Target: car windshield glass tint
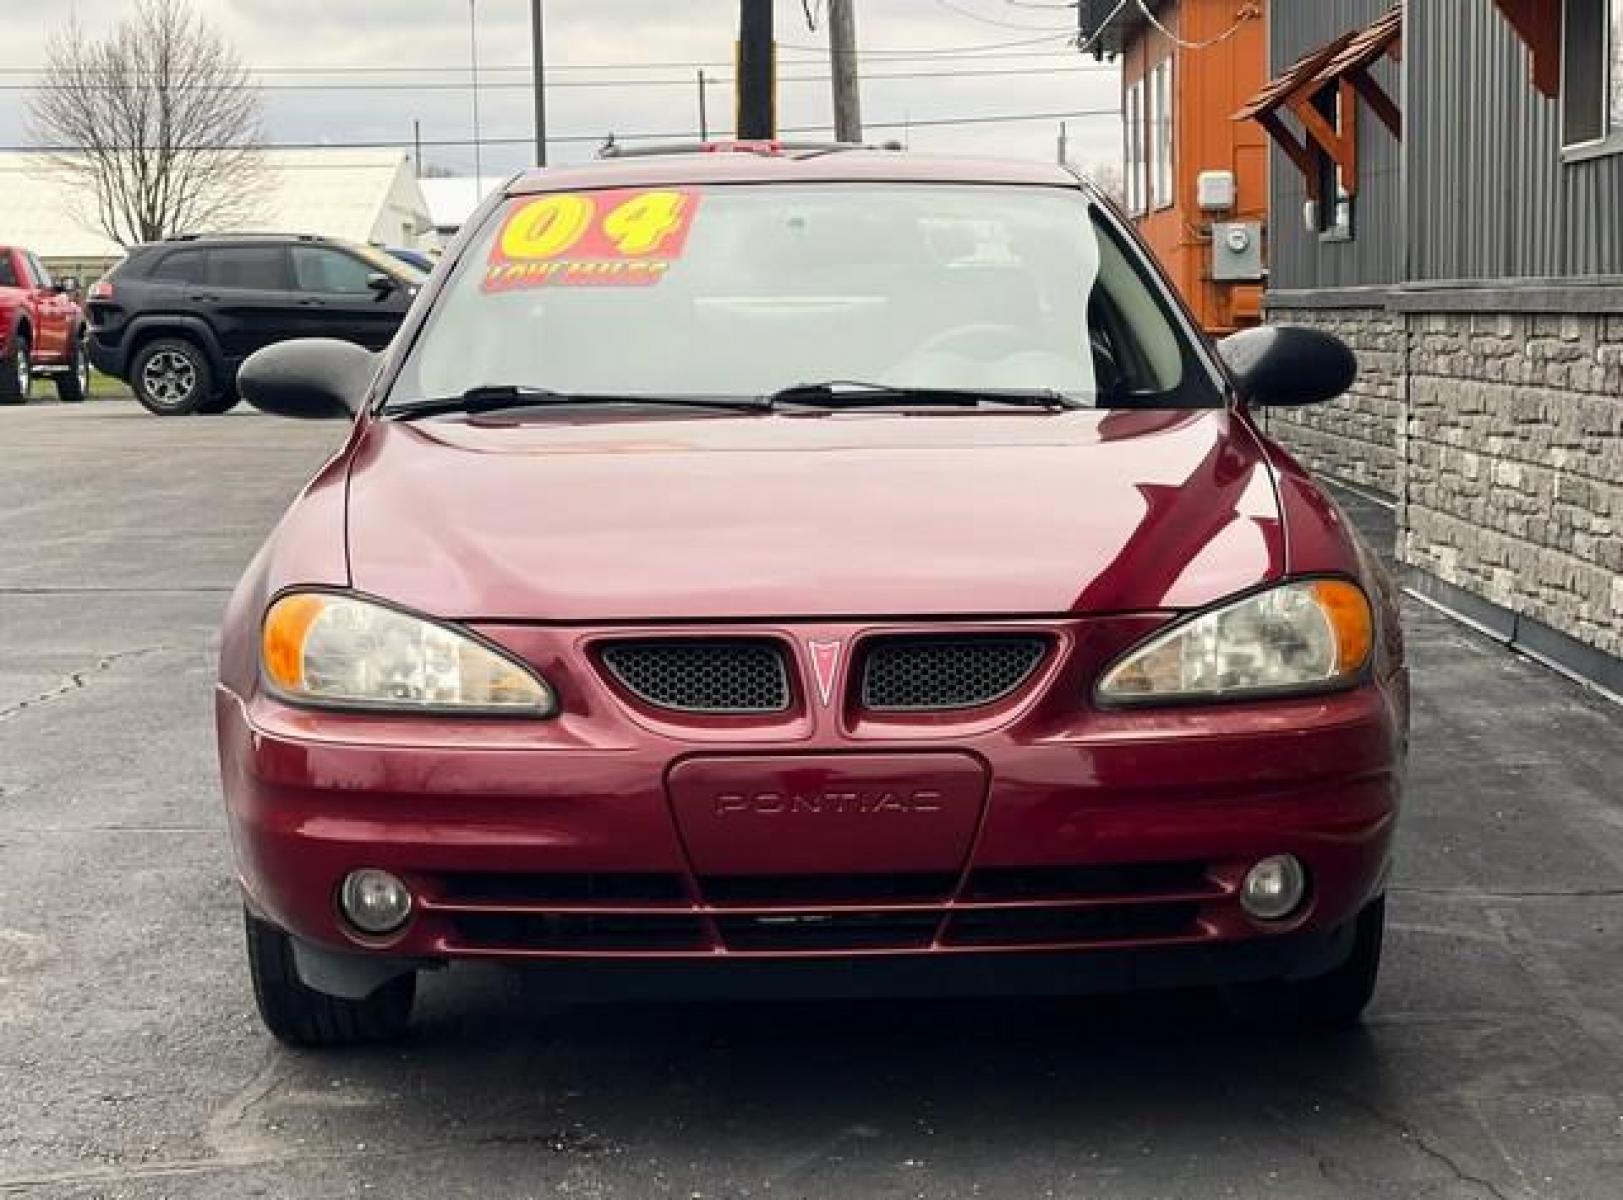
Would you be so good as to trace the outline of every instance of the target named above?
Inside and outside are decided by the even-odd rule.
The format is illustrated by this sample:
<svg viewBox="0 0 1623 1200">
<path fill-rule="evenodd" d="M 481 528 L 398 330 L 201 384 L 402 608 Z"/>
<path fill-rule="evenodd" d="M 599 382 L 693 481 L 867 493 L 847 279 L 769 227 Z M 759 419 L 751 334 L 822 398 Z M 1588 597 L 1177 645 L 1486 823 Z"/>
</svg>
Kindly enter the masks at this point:
<svg viewBox="0 0 1623 1200">
<path fill-rule="evenodd" d="M 183 250 L 167 253 L 159 263 L 153 273 L 153 278 L 161 282 L 191 284 L 203 283 L 204 274 L 204 256 L 201 250 Z"/>
<path fill-rule="evenodd" d="M 208 272 L 210 285 L 228 288 L 264 290 L 280 290 L 284 287 L 283 274 L 283 249 L 279 246 L 231 247 L 212 249 L 208 252 Z"/>
<path fill-rule="evenodd" d="M 493 214 L 465 252 L 392 391 L 392 402 L 456 395 L 494 380 L 567 393 L 761 396 L 797 384 L 848 378 L 902 388 L 1044 390 L 1092 401 L 1124 387 L 1144 396 L 1177 389 L 1187 361 L 1183 340 L 1122 246 L 1102 232 L 1083 192 L 1065 188 L 897 184 L 623 189 L 517 197 Z"/>
<path fill-rule="evenodd" d="M 369 292 L 368 279 L 377 270 L 359 259 L 338 251 L 322 247 L 298 246 L 291 250 L 292 263 L 297 289 L 301 291 L 350 294 L 364 294 Z"/>
</svg>

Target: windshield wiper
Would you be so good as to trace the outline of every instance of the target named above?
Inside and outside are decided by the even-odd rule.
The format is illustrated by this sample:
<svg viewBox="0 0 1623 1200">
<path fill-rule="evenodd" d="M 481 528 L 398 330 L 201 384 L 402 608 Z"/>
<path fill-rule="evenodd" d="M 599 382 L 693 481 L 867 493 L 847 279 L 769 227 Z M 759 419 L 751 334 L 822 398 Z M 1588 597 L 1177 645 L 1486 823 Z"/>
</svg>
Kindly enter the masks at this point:
<svg viewBox="0 0 1623 1200">
<path fill-rule="evenodd" d="M 943 387 L 912 387 L 852 380 L 831 380 L 822 382 L 791 385 L 762 398 L 769 407 L 785 406 L 829 408 L 876 407 L 903 405 L 974 408 L 984 403 L 1043 409 L 1053 411 L 1088 407 L 1081 400 L 1054 389 L 969 388 Z"/>
<path fill-rule="evenodd" d="M 763 400 L 747 397 L 717 397 L 668 395 L 563 393 L 551 389 L 513 385 L 486 385 L 471 388 L 459 395 L 407 402 L 386 407 L 385 415 L 402 420 L 453 413 L 479 414 L 537 405 L 595 406 L 600 405 L 630 406 L 649 405 L 717 409 L 758 412 L 768 410 L 771 406 Z"/>
</svg>

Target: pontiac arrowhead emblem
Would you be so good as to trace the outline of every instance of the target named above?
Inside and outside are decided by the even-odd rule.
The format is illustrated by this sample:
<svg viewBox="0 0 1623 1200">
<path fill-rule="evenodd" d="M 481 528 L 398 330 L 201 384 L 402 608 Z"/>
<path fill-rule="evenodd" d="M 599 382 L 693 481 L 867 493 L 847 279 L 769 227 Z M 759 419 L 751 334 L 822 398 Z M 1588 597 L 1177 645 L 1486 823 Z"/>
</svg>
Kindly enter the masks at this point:
<svg viewBox="0 0 1623 1200">
<path fill-rule="evenodd" d="M 831 703 L 839 666 L 842 644 L 840 640 L 812 640 L 807 643 L 812 666 L 822 704 L 827 708 Z"/>
</svg>

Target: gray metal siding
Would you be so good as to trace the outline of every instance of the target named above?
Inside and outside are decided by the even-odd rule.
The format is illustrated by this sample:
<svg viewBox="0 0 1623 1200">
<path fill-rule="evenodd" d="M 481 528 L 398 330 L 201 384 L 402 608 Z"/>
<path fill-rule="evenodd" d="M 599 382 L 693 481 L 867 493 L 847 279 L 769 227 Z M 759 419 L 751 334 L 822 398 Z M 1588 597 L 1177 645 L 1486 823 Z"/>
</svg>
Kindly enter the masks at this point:
<svg viewBox="0 0 1623 1200">
<path fill-rule="evenodd" d="M 1354 237 L 1349 241 L 1328 241 L 1304 226 L 1303 208 L 1308 196 L 1306 179 L 1276 145 L 1271 151 L 1270 287 L 1277 290 L 1392 284 L 1402 279 L 1402 147 L 1368 107 L 1361 102 L 1357 113 L 1359 177 L 1353 215 Z M 1276 75 L 1304 55 L 1343 33 L 1367 25 L 1388 11 L 1395 0 L 1274 0 L 1269 6 L 1270 75 Z M 1401 73 L 1393 62 L 1382 60 L 1372 73 L 1399 105 Z M 1292 118 L 1286 119 L 1300 137 L 1302 131 Z"/>
<path fill-rule="evenodd" d="M 1490 0 L 1410 0 L 1407 9 L 1401 89 L 1406 141 L 1401 148 L 1365 106 L 1359 110 L 1360 188 L 1352 243 L 1326 243 L 1302 227 L 1305 181 L 1280 151 L 1272 151 L 1271 288 L 1285 290 L 1380 285 L 1403 281 L 1490 280 L 1623 274 L 1623 154 L 1563 163 L 1560 142 L 1560 106 L 1532 86 L 1528 51 Z M 1270 5 L 1270 67 L 1276 73 L 1308 51 L 1382 14 L 1392 0 L 1274 0 Z M 1400 94 L 1396 73 L 1387 61 L 1376 72 L 1395 98 Z"/>
</svg>

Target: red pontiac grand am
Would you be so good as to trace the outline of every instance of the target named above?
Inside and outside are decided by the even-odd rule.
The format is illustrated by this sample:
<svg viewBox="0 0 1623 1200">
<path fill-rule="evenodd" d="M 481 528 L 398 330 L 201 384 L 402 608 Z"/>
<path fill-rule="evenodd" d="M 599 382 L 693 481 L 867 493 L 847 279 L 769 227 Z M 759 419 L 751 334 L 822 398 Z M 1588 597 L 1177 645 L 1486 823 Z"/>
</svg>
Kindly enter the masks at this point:
<svg viewBox="0 0 1623 1200">
<path fill-rule="evenodd" d="M 1339 341 L 1301 329 L 1256 329 L 1211 346 L 1118 214 L 1084 181 L 1056 166 L 938 159 L 856 147 L 737 146 L 609 159 L 515 178 L 475 215 L 383 355 L 331 340 L 282 343 L 245 364 L 241 390 L 266 412 L 353 420 L 348 440 L 293 504 L 243 577 L 226 615 L 217 700 L 220 753 L 258 1006 L 270 1031 L 293 1044 L 338 1044 L 397 1035 L 407 1026 L 418 972 L 469 959 L 527 964 L 557 997 L 1081 992 L 1214 985 L 1247 1010 L 1327 1025 L 1355 1021 L 1374 988 L 1407 729 L 1407 677 L 1391 585 L 1337 507 L 1253 422 L 1252 407 L 1320 402 L 1347 388 L 1357 365 Z"/>
</svg>

